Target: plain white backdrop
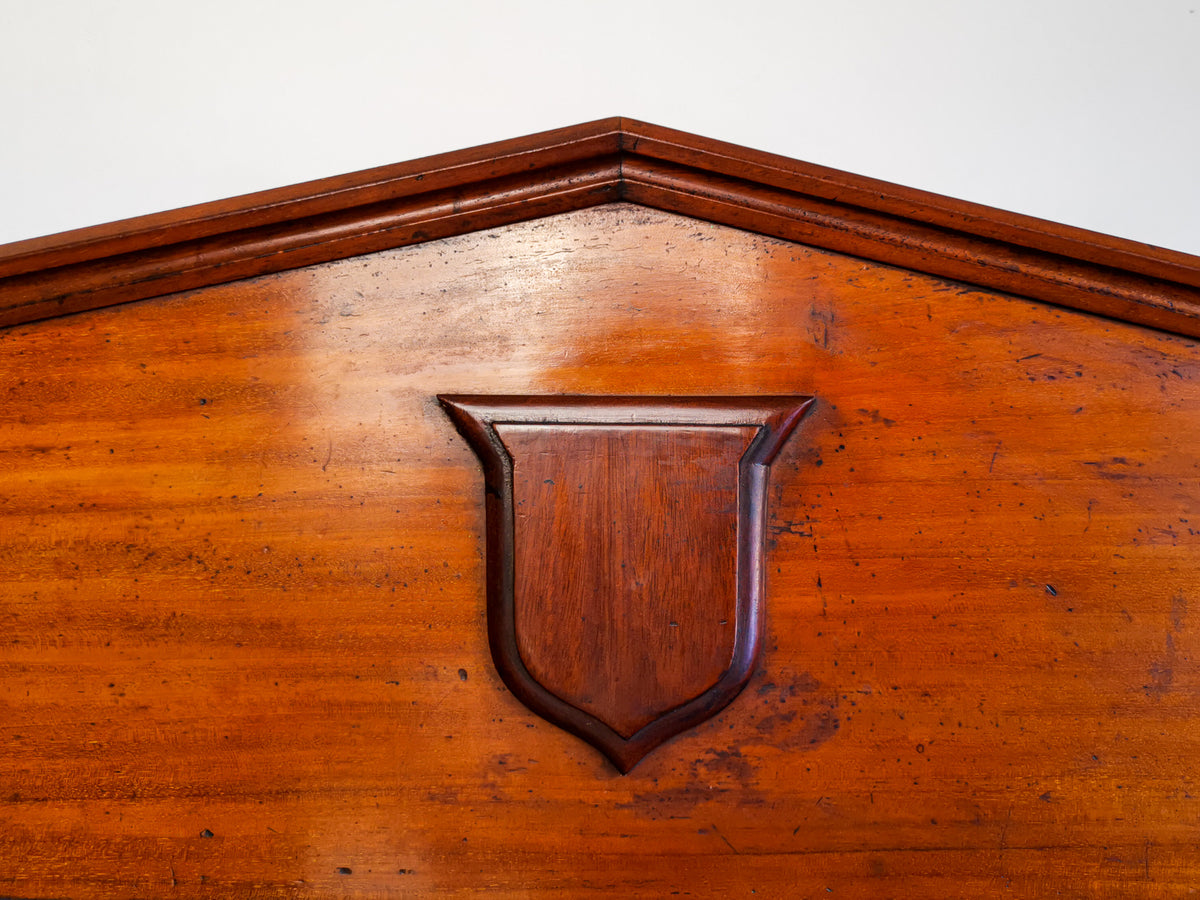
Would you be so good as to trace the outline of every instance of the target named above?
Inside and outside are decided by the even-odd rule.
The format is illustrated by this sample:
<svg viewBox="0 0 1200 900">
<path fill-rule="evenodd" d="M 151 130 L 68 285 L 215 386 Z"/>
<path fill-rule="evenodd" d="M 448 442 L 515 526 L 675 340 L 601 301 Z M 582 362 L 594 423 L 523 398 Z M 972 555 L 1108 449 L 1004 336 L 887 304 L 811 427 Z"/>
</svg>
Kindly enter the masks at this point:
<svg viewBox="0 0 1200 900">
<path fill-rule="evenodd" d="M 623 115 L 924 189 L 1200 255 L 1200 0 L 740 0 L 434 1 L 418 3 L 378 0 L 0 0 L 0 243 L 389 163 L 612 115 Z"/>
</svg>

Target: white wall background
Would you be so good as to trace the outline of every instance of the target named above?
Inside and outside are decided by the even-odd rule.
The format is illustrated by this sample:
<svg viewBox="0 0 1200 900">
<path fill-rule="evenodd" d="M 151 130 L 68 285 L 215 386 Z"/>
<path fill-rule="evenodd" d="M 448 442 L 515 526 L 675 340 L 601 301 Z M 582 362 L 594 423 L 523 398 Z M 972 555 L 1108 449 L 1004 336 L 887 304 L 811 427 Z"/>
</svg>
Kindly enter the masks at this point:
<svg viewBox="0 0 1200 900">
<path fill-rule="evenodd" d="M 422 156 L 611 115 L 623 115 L 953 196 L 1200 254 L 1200 0 L 590 0 L 319 0 L 0 0 L 0 243 Z"/>
</svg>

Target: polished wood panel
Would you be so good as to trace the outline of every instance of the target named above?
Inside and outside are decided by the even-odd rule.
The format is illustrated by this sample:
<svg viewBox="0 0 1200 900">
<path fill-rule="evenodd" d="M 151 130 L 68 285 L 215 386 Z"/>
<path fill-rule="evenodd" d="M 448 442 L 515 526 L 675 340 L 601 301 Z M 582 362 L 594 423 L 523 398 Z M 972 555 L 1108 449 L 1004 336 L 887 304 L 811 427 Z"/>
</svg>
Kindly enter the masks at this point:
<svg viewBox="0 0 1200 900">
<path fill-rule="evenodd" d="M 1182 337 L 621 203 L 0 331 L 0 624 L 0 895 L 25 898 L 575 896 L 989 897 L 1177 898 L 1196 887 L 1200 688 L 1197 560 L 1200 553 L 1200 347 Z M 813 394 L 821 399 L 773 465 L 768 502 L 763 663 L 737 701 L 619 775 L 591 748 L 527 711 L 491 665 L 486 629 L 485 512 L 477 461 L 433 398 L 438 392 L 528 394 Z"/>
<path fill-rule="evenodd" d="M 0 325 L 11 325 L 334 260 L 622 200 L 978 285 L 1194 336 L 1200 336 L 1200 262 L 1192 256 L 972 204 L 622 118 L 613 118 L 476 148 L 0 247 Z"/>
<path fill-rule="evenodd" d="M 650 427 L 582 428 L 554 440 L 544 426 L 512 425 L 497 428 L 514 462 L 516 632 L 519 651 L 534 678 L 560 697 L 599 719 L 627 739 L 674 708 L 714 687 L 731 663 L 737 626 L 738 461 L 754 437 L 754 428 L 657 429 Z"/>
</svg>

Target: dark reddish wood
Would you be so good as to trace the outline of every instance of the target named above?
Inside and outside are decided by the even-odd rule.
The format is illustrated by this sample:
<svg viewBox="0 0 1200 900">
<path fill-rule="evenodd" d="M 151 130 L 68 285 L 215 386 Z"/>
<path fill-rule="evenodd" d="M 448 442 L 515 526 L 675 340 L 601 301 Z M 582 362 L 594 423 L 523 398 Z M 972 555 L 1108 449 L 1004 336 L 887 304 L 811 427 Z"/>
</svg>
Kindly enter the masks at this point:
<svg viewBox="0 0 1200 900">
<path fill-rule="evenodd" d="M 496 431 L 513 462 L 514 548 L 514 627 L 519 655 L 531 677 L 554 695 L 608 726 L 625 742 L 660 717 L 716 685 L 734 657 L 738 613 L 737 590 L 738 462 L 754 436 L 755 428 L 556 427 L 543 425 L 496 425 Z M 750 665 L 740 664 L 747 678 Z"/>
<path fill-rule="evenodd" d="M 1195 257 L 933 195 L 619 117 L 449 154 L 0 247 L 0 325 L 17 324 L 474 231 L 624 199 L 697 218 L 856 255 L 860 257 L 1193 336 L 1200 336 L 1200 264 Z"/>
<path fill-rule="evenodd" d="M 767 476 L 771 462 L 812 403 L 809 397 L 531 397 L 443 396 L 440 400 L 483 464 L 488 502 L 488 622 L 493 658 L 508 687 L 533 710 L 595 745 L 624 773 L 659 744 L 719 712 L 744 688 L 759 653 Z"/>
</svg>

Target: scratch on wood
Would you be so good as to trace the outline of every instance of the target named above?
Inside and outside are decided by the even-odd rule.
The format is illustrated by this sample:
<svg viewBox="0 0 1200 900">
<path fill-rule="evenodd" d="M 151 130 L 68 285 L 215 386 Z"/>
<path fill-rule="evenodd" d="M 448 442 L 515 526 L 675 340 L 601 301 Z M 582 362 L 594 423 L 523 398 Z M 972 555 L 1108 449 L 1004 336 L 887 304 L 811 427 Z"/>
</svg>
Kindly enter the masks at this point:
<svg viewBox="0 0 1200 900">
<path fill-rule="evenodd" d="M 740 855 L 740 851 L 721 833 L 715 824 L 712 824 L 713 831 L 729 848 L 734 855 Z"/>
</svg>

